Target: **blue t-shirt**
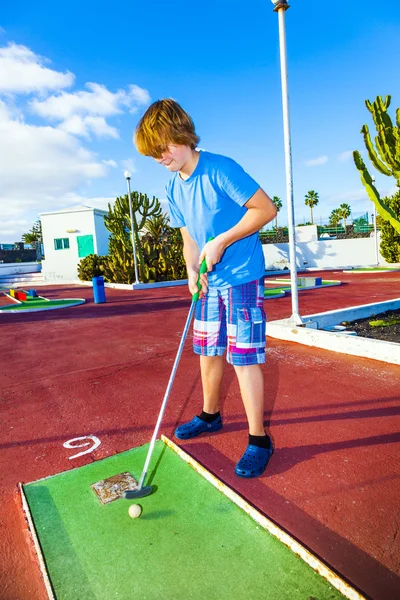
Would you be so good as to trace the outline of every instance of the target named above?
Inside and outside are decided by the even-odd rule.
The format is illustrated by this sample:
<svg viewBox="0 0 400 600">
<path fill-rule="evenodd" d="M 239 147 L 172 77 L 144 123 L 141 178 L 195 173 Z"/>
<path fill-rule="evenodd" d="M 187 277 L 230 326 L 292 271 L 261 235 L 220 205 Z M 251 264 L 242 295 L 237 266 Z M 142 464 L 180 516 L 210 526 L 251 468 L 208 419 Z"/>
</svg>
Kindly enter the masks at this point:
<svg viewBox="0 0 400 600">
<path fill-rule="evenodd" d="M 200 150 L 198 164 L 189 178 L 184 180 L 176 172 L 165 187 L 171 216 L 170 225 L 177 228 L 187 227 L 189 233 L 201 251 L 210 237 L 214 237 L 229 230 L 239 222 L 247 211 L 245 204 L 260 187 L 235 161 L 227 157 Z M 258 279 L 265 274 L 265 259 L 257 232 L 230 245 L 225 251 L 220 261 L 208 275 L 209 286 L 223 288 L 239 285 Z"/>
</svg>

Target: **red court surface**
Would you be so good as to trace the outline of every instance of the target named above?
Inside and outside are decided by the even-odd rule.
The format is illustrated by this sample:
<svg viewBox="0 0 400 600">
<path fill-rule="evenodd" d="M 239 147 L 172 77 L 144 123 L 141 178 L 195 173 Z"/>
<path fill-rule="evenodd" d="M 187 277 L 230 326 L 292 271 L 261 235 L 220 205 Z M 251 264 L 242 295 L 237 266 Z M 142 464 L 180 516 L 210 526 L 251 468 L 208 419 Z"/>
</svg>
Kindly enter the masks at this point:
<svg viewBox="0 0 400 600">
<path fill-rule="evenodd" d="M 393 600 L 400 597 L 400 417 L 400 367 L 268 338 L 268 361 L 264 367 L 266 383 L 266 417 L 277 449 L 264 476 L 255 480 L 242 480 L 232 472 L 247 443 L 247 424 L 233 368 L 226 368 L 222 397 L 223 432 L 179 444 L 203 465 L 285 529 L 362 592 L 373 600 Z M 190 304 L 186 286 L 135 291 L 106 290 L 107 304 L 94 305 L 91 289 L 74 286 L 40 287 L 41 293 L 48 298 L 81 297 L 89 301 L 79 307 L 22 315 L 0 315 L 1 366 L 0 391 L 1 413 L 0 452 L 0 596 L 2 600 L 45 600 L 46 594 L 24 522 L 16 488 L 18 482 L 30 482 L 149 442 L 153 431 Z M 300 313 L 306 314 L 400 297 L 400 273 L 352 274 L 325 271 L 324 278 L 341 279 L 347 285 L 321 290 L 302 291 L 299 295 Z M 198 361 L 187 340 L 161 430 L 172 439 L 175 426 L 201 411 L 201 386 Z M 62 445 L 70 439 L 90 435 L 96 435 L 102 443 L 95 451 L 75 459 L 68 458 L 86 448 L 70 449 Z M 287 317 L 291 314 L 291 297 L 265 301 L 269 320 Z"/>
</svg>

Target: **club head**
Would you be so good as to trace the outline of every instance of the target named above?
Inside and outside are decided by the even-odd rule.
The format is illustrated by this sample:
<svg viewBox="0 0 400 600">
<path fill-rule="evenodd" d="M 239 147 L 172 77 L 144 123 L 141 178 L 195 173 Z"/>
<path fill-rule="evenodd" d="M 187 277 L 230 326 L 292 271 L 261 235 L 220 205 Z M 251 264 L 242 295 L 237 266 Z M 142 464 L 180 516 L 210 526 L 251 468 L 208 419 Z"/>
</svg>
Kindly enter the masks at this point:
<svg viewBox="0 0 400 600">
<path fill-rule="evenodd" d="M 146 486 L 142 488 L 134 490 L 128 490 L 124 492 L 124 498 L 127 499 L 135 499 L 144 497 L 149 495 L 152 494 L 153 490 L 153 486 Z"/>
</svg>

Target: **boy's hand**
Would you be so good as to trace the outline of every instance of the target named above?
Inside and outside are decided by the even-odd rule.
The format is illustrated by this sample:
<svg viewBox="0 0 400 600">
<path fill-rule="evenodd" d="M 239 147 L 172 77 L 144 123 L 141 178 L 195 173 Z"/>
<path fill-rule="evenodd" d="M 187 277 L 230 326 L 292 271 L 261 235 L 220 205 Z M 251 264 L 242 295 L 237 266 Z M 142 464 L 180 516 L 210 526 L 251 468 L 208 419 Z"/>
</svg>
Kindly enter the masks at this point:
<svg viewBox="0 0 400 600">
<path fill-rule="evenodd" d="M 188 270 L 188 284 L 189 290 L 192 295 L 199 291 L 197 283 L 199 276 L 199 269 L 192 269 Z M 208 289 L 208 280 L 207 273 L 201 274 L 200 278 L 201 288 L 201 295 L 207 293 Z"/>
<path fill-rule="evenodd" d="M 225 248 L 223 241 L 222 236 L 217 236 L 216 238 L 206 243 L 201 252 L 199 259 L 199 263 L 200 265 L 205 257 L 207 265 L 207 270 L 211 271 L 214 265 L 220 262 Z"/>
</svg>

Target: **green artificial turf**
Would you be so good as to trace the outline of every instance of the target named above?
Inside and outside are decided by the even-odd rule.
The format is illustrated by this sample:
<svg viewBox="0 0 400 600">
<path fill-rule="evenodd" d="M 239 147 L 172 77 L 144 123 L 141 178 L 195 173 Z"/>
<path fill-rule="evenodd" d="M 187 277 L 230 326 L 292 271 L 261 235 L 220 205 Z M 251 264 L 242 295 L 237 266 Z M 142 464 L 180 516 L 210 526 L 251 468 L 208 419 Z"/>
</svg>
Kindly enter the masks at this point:
<svg viewBox="0 0 400 600">
<path fill-rule="evenodd" d="M 56 306 L 67 306 L 76 302 L 72 299 L 56 300 L 47 300 L 39 298 L 18 304 L 17 303 L 4 306 L 0 308 L 0 312 L 9 310 L 13 310 L 26 311 L 35 308 L 48 308 Z"/>
<path fill-rule="evenodd" d="M 24 489 L 44 555 L 49 575 L 58 600 L 110 600 L 114 598 L 121 600 L 188 600 L 252 599 L 275 600 L 336 600 L 344 597 L 285 546 L 258 525 L 244 512 L 194 470 L 160 440 L 156 445 L 150 471 L 151 483 L 157 485 L 157 490 L 151 495 L 136 501 L 144 509 L 140 518 L 130 519 L 128 509 L 135 501 L 122 499 L 102 505 L 89 485 L 127 470 L 138 480 L 148 449 L 147 445 L 44 480 L 25 485 Z"/>
<path fill-rule="evenodd" d="M 285 293 L 285 291 L 283 289 L 279 288 L 269 288 L 264 290 L 264 296 L 267 297 L 271 296 L 274 297 L 279 297 L 284 295 Z"/>
<path fill-rule="evenodd" d="M 275 281 L 272 280 L 267 283 L 277 286 L 265 288 L 264 293 L 264 297 L 268 298 L 270 296 L 275 297 L 279 294 L 283 296 L 287 292 L 291 293 L 291 287 L 289 279 L 288 281 L 289 285 L 282 285 L 284 281 L 275 280 Z M 338 282 L 334 280 L 323 280 L 322 285 L 307 287 L 309 286 L 303 287 L 298 284 L 298 290 L 316 289 L 321 288 L 325 286 L 331 286 Z"/>
</svg>

